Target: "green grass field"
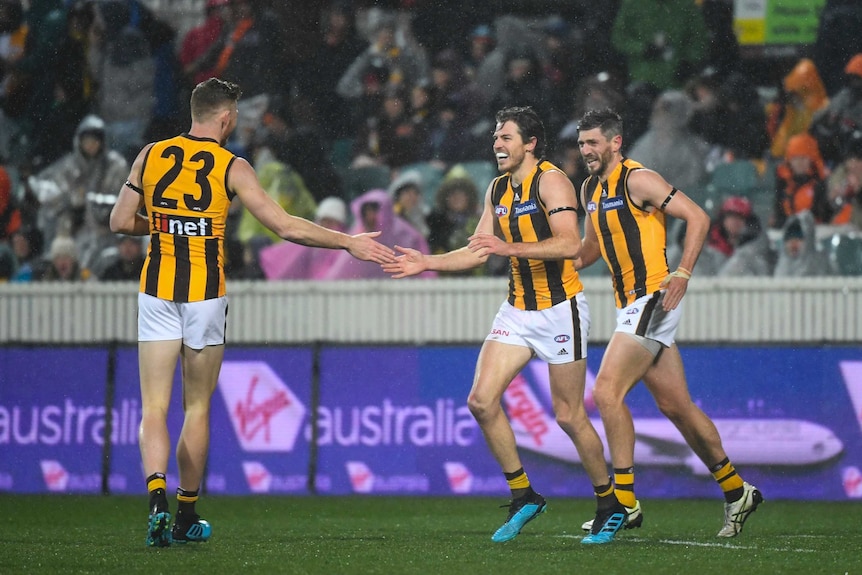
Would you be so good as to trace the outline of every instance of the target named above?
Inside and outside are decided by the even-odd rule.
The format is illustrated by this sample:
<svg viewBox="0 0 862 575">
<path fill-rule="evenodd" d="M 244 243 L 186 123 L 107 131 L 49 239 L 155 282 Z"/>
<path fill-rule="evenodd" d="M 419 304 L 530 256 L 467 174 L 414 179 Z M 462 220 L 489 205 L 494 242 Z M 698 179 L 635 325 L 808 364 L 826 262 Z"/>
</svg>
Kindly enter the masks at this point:
<svg viewBox="0 0 862 575">
<path fill-rule="evenodd" d="M 24 496 L 0 494 L 0 574 L 16 573 L 231 574 L 237 573 L 434 575 L 545 574 L 657 575 L 691 573 L 698 575 L 793 574 L 862 574 L 862 504 L 766 501 L 750 519 L 743 534 L 732 540 L 715 539 L 723 517 L 720 500 L 644 500 L 645 524 L 641 529 L 622 532 L 611 545 L 581 546 L 580 523 L 591 516 L 594 502 L 582 499 L 550 499 L 548 512 L 525 527 L 520 536 L 507 544 L 493 544 L 489 536 L 505 518 L 504 500 L 485 498 L 330 497 L 205 497 L 198 509 L 213 525 L 213 537 L 208 543 L 159 549 L 145 548 L 146 503 L 143 497 L 113 496 Z"/>
</svg>

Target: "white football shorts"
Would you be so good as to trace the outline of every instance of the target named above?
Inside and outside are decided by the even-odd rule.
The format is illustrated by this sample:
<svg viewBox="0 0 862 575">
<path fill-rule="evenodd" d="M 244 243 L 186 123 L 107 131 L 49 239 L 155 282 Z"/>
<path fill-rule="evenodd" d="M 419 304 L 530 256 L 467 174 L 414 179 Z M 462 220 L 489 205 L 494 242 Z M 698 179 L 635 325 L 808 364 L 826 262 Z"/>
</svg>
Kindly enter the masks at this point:
<svg viewBox="0 0 862 575">
<path fill-rule="evenodd" d="M 138 292 L 138 341 L 164 341 L 181 339 L 185 345 L 193 349 L 202 349 L 207 346 L 224 344 L 228 306 L 227 296 L 195 302 L 180 303 L 158 298 Z"/>
<path fill-rule="evenodd" d="M 675 335 L 681 318 L 682 310 L 682 302 L 673 311 L 665 311 L 662 306 L 665 290 L 657 292 L 640 297 L 631 304 L 623 308 L 617 310 L 617 323 L 615 331 L 630 334 L 659 342 L 666 347 L 670 347 L 674 342 Z"/>
<path fill-rule="evenodd" d="M 586 358 L 590 319 L 589 308 L 585 295 L 581 292 L 571 299 L 544 310 L 521 310 L 504 301 L 494 318 L 490 332 L 485 339 L 528 348 L 538 357 L 550 364 L 561 364 L 568 363 Z"/>
</svg>

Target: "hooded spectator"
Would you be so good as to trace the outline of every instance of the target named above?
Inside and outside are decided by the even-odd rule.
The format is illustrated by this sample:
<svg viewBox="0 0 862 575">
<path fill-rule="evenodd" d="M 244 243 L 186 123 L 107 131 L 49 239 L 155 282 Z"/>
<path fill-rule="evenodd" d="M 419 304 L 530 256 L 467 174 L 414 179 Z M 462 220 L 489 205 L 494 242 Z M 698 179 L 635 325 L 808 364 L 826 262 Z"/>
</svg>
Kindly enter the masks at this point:
<svg viewBox="0 0 862 575">
<path fill-rule="evenodd" d="M 71 237 L 61 235 L 54 238 L 49 251 L 48 263 L 39 279 L 43 281 L 81 281 L 89 279 L 90 275 L 88 270 L 82 267 L 78 255 L 78 249 L 76 243 Z"/>
<path fill-rule="evenodd" d="M 435 254 L 445 253 L 467 245 L 469 237 L 475 233 L 481 213 L 478 200 L 479 194 L 476 186 L 470 177 L 448 177 L 438 189 L 435 200 L 435 206 L 428 218 L 430 230 L 428 238 L 431 252 Z M 483 267 L 445 275 L 480 275 L 484 273 Z"/>
<path fill-rule="evenodd" d="M 293 280 L 308 279 L 315 280 L 324 279 L 332 267 L 334 261 L 340 253 L 338 250 L 310 247 L 286 241 L 265 247 L 259 251 L 259 265 L 268 280 Z M 322 200 L 318 206 L 313 220 L 321 226 L 344 232 L 347 228 L 347 206 L 341 198 L 332 196 Z"/>
<path fill-rule="evenodd" d="M 846 64 L 843 87 L 830 100 L 829 104 L 817 112 L 812 121 L 810 131 L 816 137 L 822 153 L 825 159 L 832 164 L 839 163 L 843 158 L 847 151 L 855 132 L 862 130 L 862 52 L 852 57 Z"/>
<path fill-rule="evenodd" d="M 153 114 L 156 102 L 155 85 L 156 66 L 150 52 L 150 46 L 143 32 L 130 23 L 120 27 L 116 33 L 108 34 L 103 49 L 103 57 L 96 63 L 96 73 L 99 84 L 96 112 L 105 123 L 106 143 L 107 147 L 118 151 L 131 163 L 145 142 L 145 133 Z M 108 30 L 120 25 L 107 22 Z"/>
<path fill-rule="evenodd" d="M 376 231 L 382 232 L 376 239 L 381 244 L 415 249 L 425 254 L 430 253 L 426 239 L 406 221 L 395 214 L 391 197 L 386 190 L 377 189 L 368 191 L 352 201 L 350 205 L 354 223 L 347 233 L 353 234 Z M 325 279 L 365 279 L 389 277 L 378 264 L 370 262 L 349 261 L 353 259 L 346 251 L 340 251 Z M 437 272 L 425 272 L 416 277 L 435 277 Z"/>
<path fill-rule="evenodd" d="M 827 199 L 827 214 L 822 220 L 833 225 L 844 225 L 849 224 L 862 231 L 862 130 L 849 143 L 847 152 L 841 164 L 835 167 L 827 179 L 822 185 L 825 189 L 824 194 Z"/>
<path fill-rule="evenodd" d="M 74 238 L 78 243 L 82 265 L 88 266 L 91 257 L 95 257 L 103 248 L 115 245 L 116 239 L 107 225 L 111 209 L 121 188 L 129 173 L 129 164 L 121 154 L 106 146 L 105 124 L 98 116 L 88 115 L 79 124 L 73 142 L 73 150 L 26 181 L 41 204 L 38 215 L 38 225 L 44 236 L 46 244 L 50 245 L 56 235 L 64 235 Z"/>
<path fill-rule="evenodd" d="M 782 243 L 774 273 L 774 277 L 794 277 L 835 275 L 836 272 L 828 256 L 817 249 L 816 237 L 815 220 L 811 212 L 806 210 L 796 213 L 788 218 L 782 230 Z"/>
<path fill-rule="evenodd" d="M 792 137 L 788 142 L 784 161 L 776 167 L 776 180 L 775 203 L 771 227 L 776 228 L 783 227 L 789 216 L 807 210 L 812 211 L 819 222 L 825 222 L 828 218 L 824 190 L 821 184 L 826 177 L 826 170 L 814 137 L 806 132 Z"/>
<path fill-rule="evenodd" d="M 426 238 L 428 235 L 428 226 L 426 222 L 427 207 L 424 200 L 423 180 L 422 175 L 418 170 L 407 170 L 399 175 L 390 186 L 389 190 L 393 200 L 393 208 L 396 214 L 405 220 Z"/>
<path fill-rule="evenodd" d="M 718 276 L 733 277 L 772 276 L 775 260 L 775 255 L 771 248 L 768 235 L 763 228 L 758 217 L 753 211 L 752 204 L 748 199 L 733 195 L 725 200 L 708 234 L 708 245 L 726 255 L 728 259 L 722 264 L 718 271 Z"/>
<path fill-rule="evenodd" d="M 317 206 L 315 201 L 299 173 L 287 164 L 276 159 L 271 159 L 258 168 L 258 176 L 261 185 L 268 195 L 287 212 L 298 217 L 309 219 L 313 218 Z M 245 243 L 256 237 L 266 237 L 273 241 L 280 241 L 279 237 L 260 222 L 248 210 L 243 210 L 240 220 L 237 236 L 240 241 Z"/>
<path fill-rule="evenodd" d="M 709 152 L 709 145 L 699 136 L 690 131 L 687 125 L 693 111 L 693 104 L 682 91 L 664 91 L 654 103 L 649 129 L 634 143 L 627 155 L 634 160 L 643 164 L 660 173 L 675 186 L 684 191 L 689 191 L 704 184 L 707 177 L 707 159 Z"/>
<path fill-rule="evenodd" d="M 784 158 L 787 144 L 791 136 L 809 131 L 815 113 L 829 104 L 829 99 L 814 62 L 803 57 L 783 80 L 782 85 L 783 91 L 782 100 L 773 103 L 768 106 L 767 125 L 771 140 L 770 151 L 773 158 Z"/>
</svg>

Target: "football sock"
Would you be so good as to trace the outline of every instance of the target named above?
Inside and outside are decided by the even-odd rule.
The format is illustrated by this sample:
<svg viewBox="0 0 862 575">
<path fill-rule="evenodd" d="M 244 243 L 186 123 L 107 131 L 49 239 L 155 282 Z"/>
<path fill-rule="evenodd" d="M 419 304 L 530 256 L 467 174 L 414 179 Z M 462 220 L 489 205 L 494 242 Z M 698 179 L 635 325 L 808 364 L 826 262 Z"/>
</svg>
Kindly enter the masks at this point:
<svg viewBox="0 0 862 575">
<path fill-rule="evenodd" d="M 618 502 L 617 498 L 615 494 L 614 487 L 609 476 L 607 484 L 599 486 L 594 486 L 594 490 L 597 500 L 597 510 L 602 511 L 614 507 Z"/>
<path fill-rule="evenodd" d="M 522 466 L 517 471 L 510 473 L 504 472 L 505 477 L 510 488 L 513 500 L 519 498 L 527 494 L 531 489 L 531 484 Z"/>
<path fill-rule="evenodd" d="M 188 491 L 178 487 L 177 490 L 177 495 L 178 507 L 177 518 L 179 519 L 185 516 L 191 517 L 195 516 L 195 504 L 199 498 L 198 491 Z"/>
<path fill-rule="evenodd" d="M 149 509 L 157 508 L 160 511 L 169 509 L 166 494 L 166 477 L 164 473 L 154 473 L 146 479 L 149 498 Z"/>
<path fill-rule="evenodd" d="M 614 480 L 616 495 L 620 503 L 629 508 L 633 508 L 636 504 L 636 498 L 634 492 L 634 467 L 628 467 L 630 468 L 614 469 Z"/>
<path fill-rule="evenodd" d="M 732 464 L 727 457 L 720 462 L 710 467 L 710 471 L 722 490 L 726 502 L 730 503 L 738 500 L 743 494 L 743 481 L 736 471 Z"/>
</svg>

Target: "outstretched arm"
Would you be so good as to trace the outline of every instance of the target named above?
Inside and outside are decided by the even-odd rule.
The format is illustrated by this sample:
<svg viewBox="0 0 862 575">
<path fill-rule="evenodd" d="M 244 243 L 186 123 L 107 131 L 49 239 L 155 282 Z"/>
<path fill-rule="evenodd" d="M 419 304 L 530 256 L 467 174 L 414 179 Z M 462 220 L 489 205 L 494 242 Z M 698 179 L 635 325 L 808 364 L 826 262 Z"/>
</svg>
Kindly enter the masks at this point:
<svg viewBox="0 0 862 575">
<path fill-rule="evenodd" d="M 303 218 L 293 216 L 284 211 L 262 188 L 254 170 L 246 160 L 238 157 L 232 165 L 228 179 L 228 184 L 241 200 L 246 209 L 268 228 L 287 241 L 307 246 L 346 250 L 357 259 L 376 262 L 382 264 L 394 260 L 394 250 L 373 240 L 381 233 L 379 231 L 359 234 L 353 236 L 321 226 Z"/>
<path fill-rule="evenodd" d="M 382 266 L 384 271 L 396 279 L 417 275 L 427 270 L 440 271 L 458 271 L 475 268 L 485 263 L 489 255 L 475 252 L 467 246 L 441 254 L 430 255 L 421 253 L 417 250 L 395 246 L 395 249 L 402 253 L 395 260 Z M 485 195 L 483 213 L 478 223 L 473 237 L 480 234 L 493 236 L 494 226 L 494 212 L 490 197 L 492 186 L 489 185 Z"/>
</svg>

